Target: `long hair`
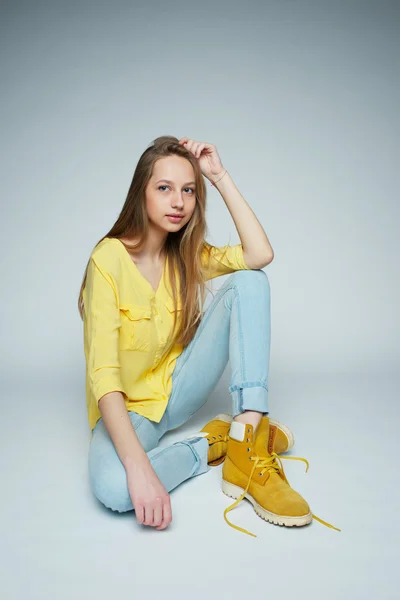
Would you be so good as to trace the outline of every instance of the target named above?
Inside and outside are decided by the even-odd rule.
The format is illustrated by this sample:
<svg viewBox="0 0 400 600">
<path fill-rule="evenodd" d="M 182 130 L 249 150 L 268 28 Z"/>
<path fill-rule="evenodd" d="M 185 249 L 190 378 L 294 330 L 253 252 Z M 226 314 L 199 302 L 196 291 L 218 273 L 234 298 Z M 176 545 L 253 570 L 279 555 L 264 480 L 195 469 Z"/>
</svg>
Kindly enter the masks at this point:
<svg viewBox="0 0 400 600">
<path fill-rule="evenodd" d="M 146 207 L 145 190 L 152 175 L 155 162 L 161 158 L 173 155 L 177 155 L 186 159 L 191 163 L 195 174 L 196 196 L 195 209 L 188 223 L 178 232 L 169 232 L 164 247 L 165 254 L 168 259 L 168 272 L 175 309 L 173 327 L 175 331 L 177 320 L 177 305 L 178 292 L 175 274 L 177 271 L 179 282 L 179 294 L 182 307 L 180 325 L 171 337 L 171 346 L 175 343 L 186 345 L 191 341 L 201 321 L 206 292 L 205 274 L 201 261 L 201 252 L 211 249 L 205 241 L 207 230 L 205 215 L 206 211 L 206 185 L 196 158 L 190 151 L 184 148 L 175 136 L 160 136 L 153 141 L 142 154 L 136 166 L 124 205 L 117 220 L 109 232 L 98 241 L 95 247 L 105 238 L 118 238 L 125 237 L 139 239 L 137 244 L 128 244 L 120 240 L 128 251 L 140 250 L 144 245 L 149 228 L 149 222 Z M 78 300 L 78 308 L 82 321 L 84 318 L 83 294 L 90 258 L 89 258 L 83 277 Z"/>
</svg>

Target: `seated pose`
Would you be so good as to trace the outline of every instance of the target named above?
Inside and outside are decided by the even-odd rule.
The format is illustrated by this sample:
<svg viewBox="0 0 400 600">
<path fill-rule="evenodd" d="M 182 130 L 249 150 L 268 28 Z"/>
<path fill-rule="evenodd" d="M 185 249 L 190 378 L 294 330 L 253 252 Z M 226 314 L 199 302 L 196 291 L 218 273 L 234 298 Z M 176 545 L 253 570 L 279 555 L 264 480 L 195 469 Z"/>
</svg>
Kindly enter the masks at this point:
<svg viewBox="0 0 400 600">
<path fill-rule="evenodd" d="M 85 270 L 78 301 L 79 312 L 84 323 L 84 348 L 86 363 L 86 401 L 91 434 L 88 465 L 91 488 L 99 501 L 114 511 L 122 512 L 134 510 L 137 522 L 163 531 L 173 519 L 169 492 L 185 480 L 204 473 L 222 462 L 222 492 L 236 500 L 224 513 L 225 520 L 238 530 L 255 535 L 227 521 L 226 513 L 245 497 L 251 502 L 257 514 L 270 523 L 288 526 L 303 526 L 316 519 L 328 526 L 337 529 L 313 515 L 308 504 L 289 484 L 284 472 L 280 455 L 293 447 L 294 438 L 288 427 L 268 417 L 268 378 L 270 351 L 270 284 L 263 268 L 273 260 L 274 253 L 261 225 L 222 164 L 215 145 L 161 135 L 144 151 L 137 164 L 125 203 L 114 226 L 94 247 Z M 196 434 L 163 448 L 157 446 L 163 435 L 187 422 L 205 403 L 224 371 L 229 359 L 231 367 L 230 393 L 233 415 L 219 414 Z M 206 189 L 204 176 L 218 189 L 233 219 L 241 241 L 240 245 L 217 247 L 206 242 Z M 206 281 L 225 274 L 230 274 L 205 311 Z M 308 461 L 301 458 L 285 456 L 289 459 Z"/>
</svg>

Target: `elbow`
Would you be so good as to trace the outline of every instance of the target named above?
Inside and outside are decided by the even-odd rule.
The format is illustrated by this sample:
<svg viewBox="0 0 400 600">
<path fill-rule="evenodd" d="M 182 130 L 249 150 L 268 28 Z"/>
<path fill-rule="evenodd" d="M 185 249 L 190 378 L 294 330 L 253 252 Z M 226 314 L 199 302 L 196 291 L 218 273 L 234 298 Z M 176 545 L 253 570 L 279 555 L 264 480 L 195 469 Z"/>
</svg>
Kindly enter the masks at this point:
<svg viewBox="0 0 400 600">
<path fill-rule="evenodd" d="M 265 256 L 258 264 L 258 266 L 252 267 L 256 269 L 261 269 L 265 267 L 269 264 L 271 263 L 274 258 L 274 253 L 272 252 Z"/>
<path fill-rule="evenodd" d="M 274 256 L 273 250 L 265 254 L 261 254 L 256 257 L 249 257 L 244 253 L 243 257 L 246 265 L 247 265 L 248 269 L 257 270 L 261 269 L 268 265 L 273 260 Z"/>
</svg>

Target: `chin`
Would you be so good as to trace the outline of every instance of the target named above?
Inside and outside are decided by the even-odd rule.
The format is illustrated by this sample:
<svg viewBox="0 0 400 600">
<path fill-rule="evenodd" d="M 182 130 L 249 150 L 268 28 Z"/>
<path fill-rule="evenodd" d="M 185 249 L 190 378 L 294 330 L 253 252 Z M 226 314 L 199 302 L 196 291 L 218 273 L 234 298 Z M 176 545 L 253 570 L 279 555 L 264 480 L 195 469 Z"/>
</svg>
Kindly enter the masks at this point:
<svg viewBox="0 0 400 600">
<path fill-rule="evenodd" d="M 186 223 L 183 223 L 175 224 L 166 220 L 167 221 L 166 225 L 165 223 L 154 224 L 153 222 L 153 226 L 160 230 L 168 233 L 171 232 L 175 232 L 179 231 L 182 227 L 184 227 Z"/>
</svg>

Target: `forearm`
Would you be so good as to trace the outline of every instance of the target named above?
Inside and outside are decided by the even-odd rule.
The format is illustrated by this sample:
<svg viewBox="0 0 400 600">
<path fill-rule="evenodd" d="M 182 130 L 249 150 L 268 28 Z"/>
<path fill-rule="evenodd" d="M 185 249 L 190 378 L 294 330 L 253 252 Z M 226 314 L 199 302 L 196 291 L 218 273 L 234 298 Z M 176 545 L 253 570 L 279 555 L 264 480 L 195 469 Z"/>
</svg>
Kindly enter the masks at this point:
<svg viewBox="0 0 400 600">
<path fill-rule="evenodd" d="M 140 443 L 131 422 L 122 393 L 118 391 L 114 391 L 106 394 L 100 400 L 98 405 L 106 428 L 112 440 L 121 462 L 126 470 L 136 465 L 145 467 L 151 465 L 148 457 Z"/>
<path fill-rule="evenodd" d="M 253 211 L 241 194 L 230 176 L 229 172 L 227 172 L 215 185 L 222 197 L 232 217 L 239 235 L 249 266 L 260 261 L 268 261 L 272 260 L 274 253 L 267 236 L 264 230 Z"/>
</svg>

